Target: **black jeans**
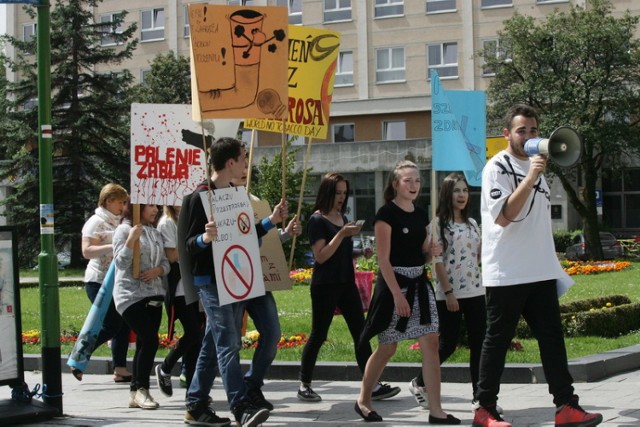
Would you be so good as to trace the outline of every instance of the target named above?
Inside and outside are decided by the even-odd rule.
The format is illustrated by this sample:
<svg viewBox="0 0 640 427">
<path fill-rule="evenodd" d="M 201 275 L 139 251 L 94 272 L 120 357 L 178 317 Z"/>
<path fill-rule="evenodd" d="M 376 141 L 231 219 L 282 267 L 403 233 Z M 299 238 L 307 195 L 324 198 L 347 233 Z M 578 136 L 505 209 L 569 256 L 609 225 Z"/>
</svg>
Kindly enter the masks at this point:
<svg viewBox="0 0 640 427">
<path fill-rule="evenodd" d="M 117 311 L 112 298 L 101 329 L 98 335 L 94 350 L 106 342 L 111 338 L 111 346 L 112 360 L 114 367 L 126 367 L 126 361 L 129 342 L 130 329 L 122 317 Z M 101 284 L 96 282 L 85 282 L 85 290 L 90 301 L 93 303 L 99 291 Z"/>
<path fill-rule="evenodd" d="M 355 284 L 348 284 L 314 285 L 310 287 L 312 307 L 312 319 L 311 332 L 302 352 L 302 357 L 299 378 L 302 383 L 311 383 L 319 351 L 322 345 L 327 339 L 328 331 L 333 319 L 335 308 L 339 307 L 346 322 L 353 340 L 356 360 L 361 371 L 363 374 L 368 359 L 372 353 L 371 347 L 368 343 L 358 347 L 358 342 L 364 326 L 365 320 L 360 296 Z"/>
<path fill-rule="evenodd" d="M 455 312 L 449 311 L 446 305 L 446 301 L 436 301 L 439 319 L 439 353 L 440 363 L 444 363 L 455 351 L 459 342 L 461 328 L 463 317 L 465 322 L 470 352 L 470 359 L 469 363 L 473 394 L 477 389 L 477 384 L 479 376 L 480 357 L 486 329 L 486 304 L 484 295 L 470 298 L 458 299 L 459 307 L 459 311 Z M 417 380 L 418 385 L 424 386 L 422 374 L 422 370 L 420 370 Z"/>
<path fill-rule="evenodd" d="M 573 380 L 569 372 L 563 333 L 561 325 L 556 283 L 556 279 L 519 285 L 486 288 L 487 304 L 487 329 L 482 348 L 478 386 L 475 398 L 484 406 L 495 404 L 500 388 L 500 379 L 504 369 L 506 354 L 513 338 L 520 315 L 525 319 L 538 343 L 544 373 L 556 406 L 569 402 L 574 394 Z"/>
<path fill-rule="evenodd" d="M 162 305 L 161 301 L 155 301 L 151 302 L 151 298 L 146 298 L 133 304 L 124 311 L 123 316 L 125 320 L 136 335 L 136 348 L 133 360 L 132 379 L 130 390 L 135 391 L 143 387 L 148 390 L 150 385 L 150 377 L 159 343 L 158 333 L 161 321 L 162 313 Z"/>
<path fill-rule="evenodd" d="M 196 363 L 200 349 L 204 325 L 204 320 L 199 311 L 197 301 L 191 304 L 187 305 L 184 296 L 176 296 L 173 301 L 173 315 L 175 319 L 179 320 L 183 327 L 184 334 L 178 341 L 175 347 L 168 353 L 163 362 L 162 369 L 165 373 L 170 373 L 178 360 L 182 357 L 184 370 L 187 380 L 187 384 L 190 384 L 195 368 Z"/>
</svg>

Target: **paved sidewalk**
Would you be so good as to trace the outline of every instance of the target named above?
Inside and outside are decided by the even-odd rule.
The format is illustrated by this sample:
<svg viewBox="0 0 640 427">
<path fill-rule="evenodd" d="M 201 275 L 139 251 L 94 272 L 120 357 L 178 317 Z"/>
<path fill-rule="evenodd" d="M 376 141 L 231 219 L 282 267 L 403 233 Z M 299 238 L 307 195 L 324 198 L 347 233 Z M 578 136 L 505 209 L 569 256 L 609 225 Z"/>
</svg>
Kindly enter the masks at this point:
<svg viewBox="0 0 640 427">
<path fill-rule="evenodd" d="M 183 425 L 184 404 L 184 389 L 179 387 L 177 378 L 173 377 L 174 397 L 164 398 L 158 390 L 153 376 L 151 393 L 160 404 L 160 408 L 156 410 L 131 409 L 127 407 L 128 395 L 128 386 L 114 383 L 110 375 L 86 375 L 81 383 L 68 374 L 63 372 L 63 407 L 65 416 L 29 425 L 36 426 L 136 426 L 152 424 L 162 426 Z M 297 381 L 270 380 L 263 389 L 266 398 L 274 404 L 275 408 L 265 426 L 364 426 L 363 422 L 352 409 L 359 390 L 359 381 L 314 381 L 314 388 L 324 399 L 319 403 L 308 403 L 299 401 L 296 396 Z M 640 369 L 596 382 L 574 384 L 586 410 L 603 412 L 605 426 L 640 426 L 639 392 L 640 388 Z M 546 384 L 503 384 L 499 401 L 505 410 L 505 418 L 517 426 L 553 426 L 553 416 L 552 399 L 548 393 Z M 405 383 L 391 383 L 402 388 L 402 393 L 389 400 L 374 402 L 375 408 L 385 420 L 377 426 L 411 426 L 427 424 L 428 411 L 418 408 Z M 443 408 L 463 420 L 462 425 L 470 425 L 472 421 L 470 402 L 470 385 L 466 383 L 442 383 Z M 212 394 L 214 407 L 221 416 L 230 416 L 221 383 L 217 379 Z M 25 372 L 25 379 L 30 388 L 43 381 L 41 371 Z"/>
</svg>

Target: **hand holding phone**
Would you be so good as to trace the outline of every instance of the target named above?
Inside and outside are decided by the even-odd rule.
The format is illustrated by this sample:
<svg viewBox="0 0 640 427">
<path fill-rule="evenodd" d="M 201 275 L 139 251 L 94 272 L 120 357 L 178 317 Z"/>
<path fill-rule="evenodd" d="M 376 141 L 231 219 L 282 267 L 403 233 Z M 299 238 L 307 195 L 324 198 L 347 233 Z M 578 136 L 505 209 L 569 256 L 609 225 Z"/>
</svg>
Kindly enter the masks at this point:
<svg viewBox="0 0 640 427">
<path fill-rule="evenodd" d="M 365 221 L 365 220 L 360 219 L 362 220 L 357 220 L 355 224 L 357 226 L 362 227 L 364 225 Z"/>
</svg>

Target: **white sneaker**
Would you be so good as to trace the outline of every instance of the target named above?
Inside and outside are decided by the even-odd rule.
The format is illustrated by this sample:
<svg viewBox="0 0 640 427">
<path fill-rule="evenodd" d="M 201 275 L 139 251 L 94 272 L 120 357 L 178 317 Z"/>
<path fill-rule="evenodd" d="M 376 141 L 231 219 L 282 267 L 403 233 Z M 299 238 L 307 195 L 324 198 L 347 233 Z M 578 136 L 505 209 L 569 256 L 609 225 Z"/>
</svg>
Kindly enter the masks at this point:
<svg viewBox="0 0 640 427">
<path fill-rule="evenodd" d="M 134 402 L 139 408 L 144 409 L 157 409 L 159 406 L 159 404 L 153 400 L 148 390 L 144 388 L 139 388 L 135 395 Z"/>
<path fill-rule="evenodd" d="M 475 400 L 472 400 L 472 413 L 475 413 L 476 410 L 480 408 L 480 406 L 479 401 Z M 503 408 L 497 404 L 496 405 L 496 411 L 501 415 L 503 415 Z"/>
<path fill-rule="evenodd" d="M 137 408 L 138 406 L 135 401 L 135 396 L 137 392 L 131 390 L 129 393 L 128 407 L 131 408 Z"/>
<path fill-rule="evenodd" d="M 425 409 L 429 408 L 428 396 L 426 391 L 426 387 L 421 387 L 417 385 L 417 378 L 415 378 L 410 382 L 409 389 L 416 401 L 418 405 Z"/>
</svg>

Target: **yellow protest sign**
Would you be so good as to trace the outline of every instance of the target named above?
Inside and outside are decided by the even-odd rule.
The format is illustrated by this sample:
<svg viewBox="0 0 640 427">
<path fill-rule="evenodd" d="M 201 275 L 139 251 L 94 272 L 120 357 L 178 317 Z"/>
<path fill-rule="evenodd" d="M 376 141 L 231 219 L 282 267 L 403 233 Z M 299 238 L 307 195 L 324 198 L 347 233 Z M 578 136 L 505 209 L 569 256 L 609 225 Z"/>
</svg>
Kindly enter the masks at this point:
<svg viewBox="0 0 640 427">
<path fill-rule="evenodd" d="M 288 73 L 288 115 L 285 123 L 285 133 L 318 139 L 325 138 L 328 130 L 329 114 L 340 42 L 340 33 L 310 27 L 298 26 L 289 26 Z M 247 118 L 244 124 L 245 128 L 282 133 L 283 122 L 275 120 L 264 120 L 253 118 Z"/>
</svg>

